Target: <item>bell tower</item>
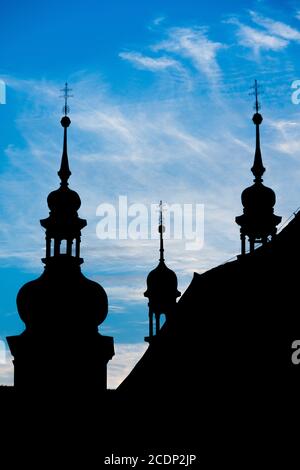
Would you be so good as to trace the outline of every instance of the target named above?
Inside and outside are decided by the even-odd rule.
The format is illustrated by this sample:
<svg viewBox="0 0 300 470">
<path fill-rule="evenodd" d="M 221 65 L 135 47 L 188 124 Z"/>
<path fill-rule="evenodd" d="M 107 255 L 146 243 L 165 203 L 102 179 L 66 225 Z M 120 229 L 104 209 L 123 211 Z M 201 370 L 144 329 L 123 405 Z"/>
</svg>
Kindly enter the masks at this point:
<svg viewBox="0 0 300 470">
<path fill-rule="evenodd" d="M 17 304 L 19 315 L 25 325 L 25 331 L 18 336 L 9 336 L 7 340 L 14 359 L 14 377 L 16 390 L 26 391 L 50 391 L 59 393 L 84 390 L 99 391 L 106 390 L 106 374 L 107 364 L 114 354 L 113 337 L 104 336 L 97 330 L 108 314 L 108 298 L 102 286 L 84 276 L 80 267 L 83 262 L 80 253 L 81 231 L 88 223 L 77 215 L 82 202 L 78 194 L 69 188 L 68 180 L 71 175 L 68 158 L 67 145 L 67 132 L 71 122 L 68 113 L 67 101 L 69 88 L 66 83 L 64 90 L 65 106 L 61 124 L 64 130 L 63 141 L 63 149 L 59 171 L 60 187 L 49 194 L 47 200 L 50 211 L 48 218 L 39 221 L 46 232 L 46 245 L 45 256 L 42 260 L 45 266 L 43 274 L 39 278 L 24 285 L 17 294 Z"/>
</svg>

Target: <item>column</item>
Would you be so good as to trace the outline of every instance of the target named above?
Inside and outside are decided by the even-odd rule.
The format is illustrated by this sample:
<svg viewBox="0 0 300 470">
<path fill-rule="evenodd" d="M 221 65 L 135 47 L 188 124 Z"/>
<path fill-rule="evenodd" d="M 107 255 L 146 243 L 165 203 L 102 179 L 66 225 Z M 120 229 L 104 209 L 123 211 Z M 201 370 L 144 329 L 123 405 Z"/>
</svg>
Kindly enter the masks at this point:
<svg viewBox="0 0 300 470">
<path fill-rule="evenodd" d="M 149 309 L 149 337 L 152 338 L 153 336 L 153 314 L 152 310 Z"/>
</svg>

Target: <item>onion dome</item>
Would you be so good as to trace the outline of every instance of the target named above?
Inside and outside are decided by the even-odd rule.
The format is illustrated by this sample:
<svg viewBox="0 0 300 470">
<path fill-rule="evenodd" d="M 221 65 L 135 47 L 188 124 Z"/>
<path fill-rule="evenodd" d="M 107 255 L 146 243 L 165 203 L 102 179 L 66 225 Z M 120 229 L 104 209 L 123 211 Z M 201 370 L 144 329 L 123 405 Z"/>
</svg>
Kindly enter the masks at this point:
<svg viewBox="0 0 300 470">
<path fill-rule="evenodd" d="M 161 299 L 162 303 L 166 303 L 169 299 L 174 300 L 182 294 L 177 290 L 178 282 L 176 273 L 167 267 L 164 261 L 160 261 L 157 267 L 148 274 L 147 279 L 147 289 L 143 296 L 154 299 Z"/>
<path fill-rule="evenodd" d="M 17 304 L 19 315 L 26 326 L 27 330 L 32 332 L 47 330 L 48 334 L 52 331 L 59 335 L 74 333 L 81 334 L 84 332 L 96 333 L 100 324 L 105 320 L 108 312 L 108 303 L 107 296 L 101 285 L 87 278 L 77 269 L 75 264 L 66 263 L 63 260 L 55 266 L 48 266 L 44 273 L 37 279 L 26 283 L 20 290 L 17 297 Z"/>
<path fill-rule="evenodd" d="M 242 203 L 247 212 L 255 213 L 256 212 L 263 212 L 267 211 L 272 210 L 276 202 L 276 198 L 275 193 L 271 188 L 265 186 L 261 183 L 257 183 L 249 187 L 244 190 L 241 197 Z"/>
</svg>

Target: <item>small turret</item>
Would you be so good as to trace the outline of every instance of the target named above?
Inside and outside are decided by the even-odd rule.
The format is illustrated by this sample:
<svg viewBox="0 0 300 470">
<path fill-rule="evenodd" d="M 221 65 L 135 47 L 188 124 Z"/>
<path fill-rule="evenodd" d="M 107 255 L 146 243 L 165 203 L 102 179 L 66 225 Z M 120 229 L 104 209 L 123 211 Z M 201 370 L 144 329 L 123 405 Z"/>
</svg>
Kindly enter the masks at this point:
<svg viewBox="0 0 300 470">
<path fill-rule="evenodd" d="M 147 281 L 147 289 L 143 295 L 149 299 L 149 337 L 144 338 L 146 341 L 150 341 L 154 335 L 153 326 L 153 319 L 154 315 L 156 324 L 155 333 L 157 335 L 160 330 L 160 315 L 165 314 L 167 323 L 176 306 L 176 299 L 182 294 L 177 290 L 178 284 L 176 273 L 167 267 L 164 260 L 164 243 L 163 234 L 165 230 L 162 218 L 162 201 L 160 201 L 160 214 L 158 230 L 160 235 L 160 257 L 158 266 L 148 274 Z"/>
</svg>

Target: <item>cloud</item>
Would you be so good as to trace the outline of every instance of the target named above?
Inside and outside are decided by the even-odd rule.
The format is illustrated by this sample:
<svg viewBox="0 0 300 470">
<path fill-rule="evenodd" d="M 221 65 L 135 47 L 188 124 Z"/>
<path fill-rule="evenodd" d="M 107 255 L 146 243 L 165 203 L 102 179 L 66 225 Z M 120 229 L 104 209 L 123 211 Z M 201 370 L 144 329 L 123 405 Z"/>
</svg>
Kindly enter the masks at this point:
<svg viewBox="0 0 300 470">
<path fill-rule="evenodd" d="M 282 22 L 278 21 L 265 17 L 261 16 L 254 11 L 250 11 L 252 21 L 267 30 L 269 34 L 276 37 L 277 36 L 284 39 L 288 41 L 300 41 L 300 31 Z"/>
<path fill-rule="evenodd" d="M 121 344 L 115 344 L 115 355 L 109 363 L 108 368 L 108 388 L 113 389 L 117 388 L 120 383 L 125 379 L 142 356 L 146 350 L 148 346 L 146 343 L 142 343 L 130 344 L 123 343 Z"/>
<path fill-rule="evenodd" d="M 121 52 L 119 55 L 122 59 L 130 62 L 137 68 L 157 72 L 169 71 L 173 73 L 173 78 L 184 83 L 187 91 L 193 90 L 193 83 L 194 79 L 199 80 L 195 73 L 200 74 L 212 88 L 220 79 L 222 74 L 217 59 L 217 54 L 219 50 L 227 47 L 226 45 L 209 39 L 207 28 L 203 27 L 196 27 L 184 28 L 174 27 L 165 29 L 159 33 L 164 35 L 164 39 L 157 42 L 148 47 L 152 51 L 152 55 L 145 55 L 135 51 Z M 154 56 L 159 52 L 164 54 L 160 56 Z"/>
<path fill-rule="evenodd" d="M 300 155 L 299 143 L 300 135 L 300 124 L 296 121 L 283 119 L 277 120 L 272 119 L 269 124 L 269 125 L 275 129 L 276 133 L 274 137 L 274 141 L 272 143 L 272 147 L 278 150 L 282 153 L 287 155 L 299 161 Z"/>
<path fill-rule="evenodd" d="M 0 385 L 13 385 L 14 379 L 14 369 L 12 361 L 12 357 L 8 351 L 6 349 L 6 355 L 5 360 L 6 361 L 0 360 Z"/>
<path fill-rule="evenodd" d="M 199 28 L 173 28 L 167 31 L 167 38 L 151 48 L 156 51 L 161 50 L 176 54 L 181 57 L 191 60 L 194 66 L 199 72 L 203 73 L 206 77 L 214 80 L 221 75 L 221 71 L 216 59 L 217 53 L 219 50 L 225 47 L 225 45 L 219 42 L 215 42 L 209 39 L 208 37 L 206 28 L 197 27 Z"/>
<path fill-rule="evenodd" d="M 179 65 L 177 61 L 171 58 L 163 56 L 156 58 L 145 56 L 138 52 L 121 52 L 119 55 L 121 58 L 130 62 L 138 68 L 154 72 L 161 71 L 165 70 L 171 67 L 176 69 Z"/>
<path fill-rule="evenodd" d="M 153 25 L 157 26 L 161 24 L 166 18 L 163 16 L 158 16 L 160 17 L 156 17 L 153 21 Z"/>
<path fill-rule="evenodd" d="M 278 51 L 287 47 L 289 43 L 289 41 L 283 38 L 269 34 L 262 30 L 252 27 L 246 25 L 241 23 L 236 19 L 232 19 L 227 21 L 227 23 L 234 24 L 238 26 L 237 36 L 239 45 L 252 49 L 257 56 L 261 50 L 265 50 Z"/>
<path fill-rule="evenodd" d="M 241 23 L 235 16 L 225 22 L 236 25 L 238 27 L 237 34 L 239 44 L 253 50 L 257 57 L 261 51 L 279 51 L 284 49 L 293 41 L 300 42 L 300 31 L 292 27 L 285 23 L 266 17 L 260 15 L 253 11 L 249 11 L 252 22 L 261 28 L 258 28 Z"/>
<path fill-rule="evenodd" d="M 283 49 L 288 45 L 288 41 L 278 37 L 270 35 L 256 29 L 252 28 L 248 26 L 241 26 L 239 32 L 240 44 L 247 47 L 252 48 L 257 54 L 261 49 L 268 50 L 277 51 Z"/>
<path fill-rule="evenodd" d="M 71 111 L 72 124 L 69 129 L 69 154 L 72 173 L 70 187 L 79 192 L 82 202 L 79 215 L 89 221 L 82 233 L 82 254 L 84 258 L 83 273 L 101 283 L 109 294 L 110 314 L 101 328 L 108 334 L 113 334 L 116 342 L 140 341 L 143 336 L 141 327 L 129 328 L 127 322 L 147 321 L 147 300 L 143 297 L 147 275 L 158 263 L 158 240 L 99 240 L 96 235 L 96 228 L 99 221 L 96 211 L 99 204 L 105 202 L 118 206 L 118 195 L 127 195 L 129 204 L 140 202 L 150 207 L 161 199 L 168 203 L 203 203 L 205 207 L 205 235 L 203 249 L 195 252 L 186 251 L 186 240 L 166 240 L 165 252 L 167 265 L 177 273 L 180 291 L 184 292 L 191 280 L 194 272 L 202 272 L 231 258 L 240 248 L 239 231 L 233 219 L 242 212 L 240 200 L 241 191 L 253 181 L 250 169 L 253 160 L 254 136 L 247 99 L 237 105 L 234 97 L 223 95 L 221 104 L 204 98 L 202 94 L 195 91 L 183 95 L 176 87 L 173 96 L 156 85 L 148 93 L 147 99 L 113 95 L 100 77 L 80 75 L 72 79 L 74 95 Z M 26 82 L 13 79 L 12 92 L 24 95 L 24 110 L 20 109 L 17 119 L 17 133 L 23 138 L 18 145 L 12 142 L 5 152 L 6 166 L 0 180 L 2 189 L 1 206 L 1 239 L 0 255 L 2 265 L 41 273 L 43 268 L 40 260 L 44 253 L 44 234 L 38 221 L 48 215 L 46 200 L 47 194 L 58 186 L 57 172 L 62 148 L 62 129 L 59 123 L 60 106 L 53 97 L 60 84 L 51 82 Z M 284 216 L 294 209 L 295 193 L 283 185 L 280 172 L 280 146 L 272 151 L 272 162 L 268 162 L 268 155 L 263 149 L 271 138 L 266 136 L 264 127 L 262 138 L 264 162 L 268 169 L 267 183 L 273 187 L 274 175 L 276 186 L 289 193 L 290 199 L 282 204 L 279 214 Z M 289 168 L 285 167 L 285 174 L 289 176 Z M 276 115 L 272 106 L 269 113 Z"/>
<path fill-rule="evenodd" d="M 143 291 L 146 289 L 144 288 L 139 289 L 129 285 L 125 286 L 111 286 L 106 289 L 108 294 L 109 298 L 120 299 L 125 302 L 137 302 L 143 304 L 145 303 L 145 300 L 143 296 Z M 146 280 L 143 280 L 143 285 L 145 281 Z"/>
</svg>

